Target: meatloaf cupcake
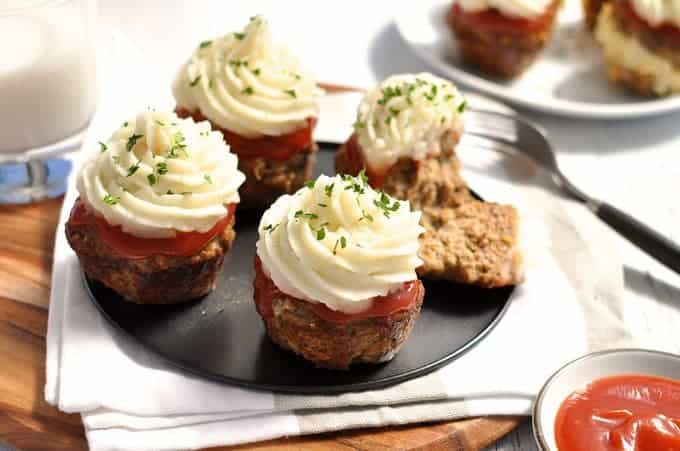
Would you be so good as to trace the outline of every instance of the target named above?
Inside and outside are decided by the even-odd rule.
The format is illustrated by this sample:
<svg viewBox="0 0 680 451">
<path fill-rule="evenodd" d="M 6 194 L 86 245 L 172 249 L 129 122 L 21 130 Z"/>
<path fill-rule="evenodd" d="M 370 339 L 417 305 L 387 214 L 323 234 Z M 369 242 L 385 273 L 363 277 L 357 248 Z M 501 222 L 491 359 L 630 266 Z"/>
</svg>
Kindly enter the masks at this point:
<svg viewBox="0 0 680 451">
<path fill-rule="evenodd" d="M 180 69 L 173 86 L 178 116 L 210 121 L 214 129 L 221 131 L 232 150 L 239 158 L 239 169 L 246 174 L 246 181 L 240 191 L 243 207 L 266 208 L 282 194 L 295 192 L 310 176 L 317 149 L 312 137 L 318 113 L 317 99 L 322 93 L 313 77 L 287 49 L 273 42 L 268 23 L 258 16 L 252 18 L 244 30 L 200 43 L 189 60 Z"/>
<path fill-rule="evenodd" d="M 663 96 L 680 93 L 680 2 L 663 0 L 613 0 L 603 7 L 598 19 L 595 35 L 603 50 L 608 78 L 615 83 L 620 84 L 644 96 Z"/>
<path fill-rule="evenodd" d="M 496 287 L 520 283 L 523 279 L 522 259 L 517 245 L 519 233 L 517 210 L 512 206 L 481 202 L 472 196 L 460 173 L 460 164 L 455 152 L 455 146 L 463 130 L 463 119 L 466 102 L 451 83 L 428 74 L 400 75 L 389 78 L 377 88 L 368 92 L 359 107 L 354 133 L 336 154 L 336 171 L 355 174 L 365 170 L 371 185 L 399 199 L 406 199 L 414 206 L 422 210 L 426 233 L 421 236 L 419 256 L 424 262 L 417 270 L 422 277 L 447 280 L 486 287 Z"/>
<path fill-rule="evenodd" d="M 454 150 L 463 130 L 463 116 L 467 103 L 452 83 L 427 73 L 392 75 L 366 94 L 359 107 L 353 133 L 345 144 L 341 146 L 336 154 L 335 164 L 336 172 L 357 175 L 361 169 L 365 169 L 371 185 L 399 199 L 408 200 L 414 208 L 422 208 L 429 205 L 452 207 L 459 205 L 471 198 L 459 171 L 461 166 Z"/>
<path fill-rule="evenodd" d="M 419 224 L 420 212 L 412 211 L 408 202 L 400 202 L 383 193 L 372 189 L 365 178 L 343 175 L 333 177 L 321 176 L 293 195 L 283 195 L 264 214 L 260 222 L 255 267 L 254 296 L 257 309 L 272 340 L 284 348 L 292 351 L 319 366 L 342 369 L 359 362 L 376 363 L 391 360 L 404 343 L 413 328 L 423 301 L 424 289 L 415 272 L 421 262 L 418 256 L 418 237 L 424 231 Z"/>
<path fill-rule="evenodd" d="M 492 75 L 509 78 L 519 75 L 530 65 L 545 46 L 551 34 L 560 0 L 455 0 L 446 18 L 455 38 L 463 60 Z"/>
<path fill-rule="evenodd" d="M 237 169 L 237 157 L 230 152 L 220 133 L 212 131 L 208 122 L 194 123 L 193 119 L 180 119 L 174 114 L 147 110 L 122 125 L 109 139 L 99 143 L 100 151 L 84 163 L 77 177 L 77 188 L 80 195 L 66 224 L 66 235 L 88 277 L 104 284 L 129 301 L 144 304 L 165 304 L 183 302 L 206 295 L 214 288 L 218 273 L 235 237 L 233 226 L 235 208 L 239 201 L 238 189 L 246 177 Z"/>
</svg>

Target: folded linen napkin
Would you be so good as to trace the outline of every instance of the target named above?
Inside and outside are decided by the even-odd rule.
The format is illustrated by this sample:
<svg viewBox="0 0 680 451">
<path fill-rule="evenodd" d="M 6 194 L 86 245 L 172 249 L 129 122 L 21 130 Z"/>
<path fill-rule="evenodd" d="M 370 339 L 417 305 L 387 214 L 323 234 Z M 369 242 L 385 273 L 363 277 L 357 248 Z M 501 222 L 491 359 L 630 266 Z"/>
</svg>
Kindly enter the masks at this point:
<svg viewBox="0 0 680 451">
<path fill-rule="evenodd" d="M 521 158 L 512 158 L 492 152 L 469 149 L 462 152 L 466 178 L 486 198 L 518 205 L 525 224 L 528 271 L 526 284 L 515 291 L 510 308 L 495 329 L 470 352 L 441 369 L 420 378 L 380 390 L 329 396 L 289 395 L 260 392 L 212 382 L 176 371 L 107 324 L 90 302 L 83 287 L 77 260 L 64 238 L 63 226 L 77 193 L 71 181 L 57 231 L 47 343 L 47 363 L 46 400 L 67 412 L 81 412 L 90 446 L 94 450 L 186 449 L 249 442 L 291 435 L 343 429 L 487 415 L 528 415 L 532 399 L 547 376 L 565 361 L 592 349 L 621 344 L 627 339 L 620 316 L 623 289 L 621 267 L 609 240 L 596 228 L 575 228 L 560 201 L 546 190 L 548 176 Z M 107 67 L 105 92 L 84 144 L 84 150 L 96 148 L 96 141 L 108 135 L 119 122 L 144 106 L 172 107 L 168 84 L 163 84 L 136 49 L 123 36 L 116 36 L 111 60 Z M 588 242 L 596 247 L 590 250 L 579 233 L 599 237 Z M 324 109 L 320 117 L 335 114 Z M 597 255 L 609 255 L 599 261 Z"/>
</svg>

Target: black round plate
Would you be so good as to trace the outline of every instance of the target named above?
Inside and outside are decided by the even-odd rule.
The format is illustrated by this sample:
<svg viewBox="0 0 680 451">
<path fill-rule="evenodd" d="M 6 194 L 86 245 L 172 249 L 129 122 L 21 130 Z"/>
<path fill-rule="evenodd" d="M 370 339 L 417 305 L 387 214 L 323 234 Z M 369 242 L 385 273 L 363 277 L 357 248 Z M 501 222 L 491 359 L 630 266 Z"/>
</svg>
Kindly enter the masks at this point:
<svg viewBox="0 0 680 451">
<path fill-rule="evenodd" d="M 86 285 L 94 303 L 109 322 L 131 336 L 143 346 L 159 355 L 172 365 L 206 378 L 256 389 L 296 393 L 331 393 L 379 388 L 420 376 L 438 368 L 466 352 L 483 338 L 500 319 L 508 306 L 513 287 L 485 289 L 442 282 L 424 281 L 426 293 L 421 313 L 407 342 L 392 361 L 376 365 L 357 365 L 346 371 L 321 369 L 289 352 L 279 348 L 269 340 L 252 299 L 253 261 L 260 213 L 237 211 L 237 238 L 227 258 L 215 291 L 203 299 L 180 305 L 166 306 L 146 306 L 127 302 L 102 284 L 86 279 Z M 333 154 L 331 149 L 319 151 L 316 173 L 333 174 Z"/>
</svg>

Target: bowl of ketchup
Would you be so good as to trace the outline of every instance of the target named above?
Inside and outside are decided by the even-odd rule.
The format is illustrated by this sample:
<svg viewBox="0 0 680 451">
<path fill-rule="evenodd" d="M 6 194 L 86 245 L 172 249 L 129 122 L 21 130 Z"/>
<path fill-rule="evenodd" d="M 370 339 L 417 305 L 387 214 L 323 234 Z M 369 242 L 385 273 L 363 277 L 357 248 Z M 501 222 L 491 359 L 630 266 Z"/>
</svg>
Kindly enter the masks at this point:
<svg viewBox="0 0 680 451">
<path fill-rule="evenodd" d="M 554 373 L 546 382 L 536 398 L 533 409 L 533 425 L 536 442 L 542 451 L 680 451 L 680 355 L 637 349 L 619 349 L 588 354 L 567 364 Z"/>
</svg>

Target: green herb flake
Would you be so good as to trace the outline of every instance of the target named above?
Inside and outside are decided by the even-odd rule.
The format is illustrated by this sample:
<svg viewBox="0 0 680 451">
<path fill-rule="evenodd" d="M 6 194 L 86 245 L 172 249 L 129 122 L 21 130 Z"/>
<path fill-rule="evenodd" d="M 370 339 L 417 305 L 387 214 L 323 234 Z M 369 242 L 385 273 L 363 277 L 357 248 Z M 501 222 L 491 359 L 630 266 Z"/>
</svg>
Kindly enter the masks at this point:
<svg viewBox="0 0 680 451">
<path fill-rule="evenodd" d="M 323 240 L 325 238 L 326 234 L 325 228 L 321 228 L 317 230 L 316 235 L 316 239 L 319 241 Z"/>
<path fill-rule="evenodd" d="M 100 146 L 100 152 L 102 152 L 102 153 L 108 150 L 108 148 L 106 144 L 100 141 L 98 143 Z"/>
<path fill-rule="evenodd" d="M 156 170 L 159 175 L 163 175 L 167 173 L 168 172 L 167 163 L 165 162 L 159 162 L 156 166 Z"/>
<path fill-rule="evenodd" d="M 200 74 L 194 78 L 190 83 L 190 85 L 191 87 L 195 87 L 199 82 L 202 76 Z"/>
<path fill-rule="evenodd" d="M 281 224 L 279 224 L 278 223 L 274 225 L 270 224 L 266 225 L 263 229 L 263 231 L 271 233 Z"/>
<path fill-rule="evenodd" d="M 158 181 L 158 180 L 155 174 L 152 173 L 147 176 L 147 179 L 149 183 L 151 186 L 155 185 Z"/>
<path fill-rule="evenodd" d="M 163 127 L 166 125 L 163 122 L 159 120 L 155 120 L 155 123 L 160 126 Z"/>
<path fill-rule="evenodd" d="M 122 127 L 126 128 L 127 126 L 128 128 L 129 123 L 130 122 L 126 121 L 122 124 Z"/>
<path fill-rule="evenodd" d="M 204 177 L 203 177 L 206 182 L 211 184 L 214 182 L 209 174 L 204 174 Z"/>
<path fill-rule="evenodd" d="M 284 90 L 284 92 L 293 98 L 296 98 L 297 96 L 296 91 L 293 89 L 289 89 L 291 90 Z"/>
<path fill-rule="evenodd" d="M 254 91 L 253 91 L 252 87 L 249 86 L 247 87 L 240 92 L 243 94 L 248 95 L 252 95 Z"/>
<path fill-rule="evenodd" d="M 210 89 L 213 89 L 214 83 L 214 79 L 212 78 L 210 78 L 208 85 L 209 90 Z"/>
<path fill-rule="evenodd" d="M 209 47 L 212 45 L 212 41 L 210 40 L 205 40 L 207 41 L 203 41 L 199 44 L 199 48 L 202 49 Z"/>
<path fill-rule="evenodd" d="M 172 195 L 176 194 L 171 190 L 169 188 L 165 194 L 168 195 Z"/>
<path fill-rule="evenodd" d="M 261 69 L 259 68 L 257 68 L 253 70 L 254 75 L 259 76 L 261 72 Z"/>
<path fill-rule="evenodd" d="M 132 134 L 128 139 L 126 145 L 126 149 L 129 153 L 131 151 L 139 139 L 140 139 L 145 135 L 141 134 Z"/>
<path fill-rule="evenodd" d="M 458 107 L 457 109 L 459 113 L 463 113 L 466 110 L 467 106 L 467 102 L 464 100 Z"/>
<path fill-rule="evenodd" d="M 322 203 L 318 203 L 317 205 L 322 208 L 326 208 L 327 206 L 327 204 Z"/>
<path fill-rule="evenodd" d="M 341 236 L 340 240 L 341 246 L 343 249 L 346 248 L 347 244 L 346 238 L 343 236 Z"/>
<path fill-rule="evenodd" d="M 142 160 L 138 161 L 133 165 L 129 167 L 127 172 L 126 177 L 130 177 L 130 176 L 134 175 L 139 168 L 140 166 L 141 161 Z"/>
<path fill-rule="evenodd" d="M 241 41 L 242 40 L 245 38 L 246 34 L 241 32 L 234 32 L 233 34 L 236 39 Z"/>
<path fill-rule="evenodd" d="M 326 196 L 330 198 L 332 194 L 334 186 L 334 182 L 330 184 L 325 186 L 324 189 Z"/>
<path fill-rule="evenodd" d="M 112 157 L 112 161 L 117 164 L 120 162 L 120 157 L 117 155 L 113 155 Z"/>
<path fill-rule="evenodd" d="M 119 196 L 113 196 L 109 194 L 108 194 L 104 196 L 103 201 L 108 205 L 112 206 L 117 204 L 121 201 Z"/>
<path fill-rule="evenodd" d="M 315 185 L 315 181 L 314 180 L 310 180 L 306 182 L 305 182 L 303 186 L 310 189 L 313 189 Z"/>
</svg>

